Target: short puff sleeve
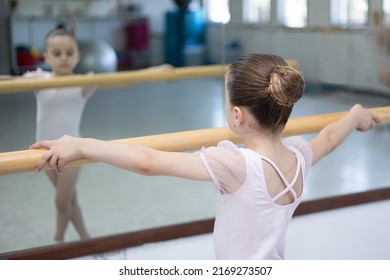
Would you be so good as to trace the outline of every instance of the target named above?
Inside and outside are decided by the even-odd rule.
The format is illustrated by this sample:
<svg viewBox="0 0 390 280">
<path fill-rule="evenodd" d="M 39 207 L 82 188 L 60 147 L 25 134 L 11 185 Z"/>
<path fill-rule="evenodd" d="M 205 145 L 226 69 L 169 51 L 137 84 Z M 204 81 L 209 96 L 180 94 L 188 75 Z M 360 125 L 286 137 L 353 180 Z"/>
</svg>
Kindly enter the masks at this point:
<svg viewBox="0 0 390 280">
<path fill-rule="evenodd" d="M 309 142 L 305 141 L 302 137 L 298 136 L 293 136 L 287 138 L 283 141 L 286 146 L 291 146 L 298 150 L 302 155 L 305 161 L 305 178 L 310 172 L 312 164 L 313 154 L 312 148 Z"/>
<path fill-rule="evenodd" d="M 223 193 L 232 193 L 239 189 L 244 184 L 246 177 L 246 162 L 241 150 L 232 142 L 226 140 L 221 142 L 215 147 L 204 148 L 200 152 L 201 158 L 210 176 L 218 190 Z"/>
<path fill-rule="evenodd" d="M 34 71 L 29 71 L 23 74 L 23 77 L 26 78 L 32 78 L 47 79 L 51 78 L 51 73 L 47 71 L 42 70 L 41 68 L 38 68 Z"/>
</svg>

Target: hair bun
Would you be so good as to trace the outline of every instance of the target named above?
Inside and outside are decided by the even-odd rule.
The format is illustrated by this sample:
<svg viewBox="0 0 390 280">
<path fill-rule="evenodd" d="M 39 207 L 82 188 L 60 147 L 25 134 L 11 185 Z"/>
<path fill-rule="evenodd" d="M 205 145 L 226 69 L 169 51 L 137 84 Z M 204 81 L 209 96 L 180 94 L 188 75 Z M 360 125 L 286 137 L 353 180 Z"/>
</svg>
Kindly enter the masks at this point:
<svg viewBox="0 0 390 280">
<path fill-rule="evenodd" d="M 296 70 L 290 66 L 277 66 L 270 75 L 269 85 L 267 90 L 272 99 L 279 105 L 286 107 L 290 107 L 296 102 L 297 102 L 302 95 L 304 87 L 304 83 L 303 76 Z"/>
<path fill-rule="evenodd" d="M 67 30 L 66 25 L 66 24 L 61 22 L 57 24 L 55 28 L 56 30 L 60 29 Z"/>
</svg>

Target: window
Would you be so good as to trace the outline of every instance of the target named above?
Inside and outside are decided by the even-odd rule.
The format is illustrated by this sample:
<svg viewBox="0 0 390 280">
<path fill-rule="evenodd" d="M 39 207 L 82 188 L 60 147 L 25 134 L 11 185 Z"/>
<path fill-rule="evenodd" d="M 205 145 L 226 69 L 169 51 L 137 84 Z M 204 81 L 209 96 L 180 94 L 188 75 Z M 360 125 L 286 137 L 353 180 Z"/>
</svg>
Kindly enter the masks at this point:
<svg viewBox="0 0 390 280">
<path fill-rule="evenodd" d="M 278 10 L 278 17 L 283 25 L 288 27 L 297 28 L 307 27 L 307 0 L 280 0 L 279 2 L 280 4 Z"/>
<path fill-rule="evenodd" d="M 389 25 L 390 9 L 390 0 L 383 0 L 383 7 L 384 19 L 384 23 L 386 23 L 386 25 Z"/>
<path fill-rule="evenodd" d="M 332 0 L 331 5 L 331 25 L 344 28 L 359 28 L 366 27 L 368 23 L 368 0 Z"/>
<path fill-rule="evenodd" d="M 271 21 L 271 0 L 244 0 L 243 5 L 243 19 L 244 23 L 251 24 L 269 24 Z"/>
<path fill-rule="evenodd" d="M 383 0 L 383 12 L 386 14 L 390 14 L 390 0 Z"/>
<path fill-rule="evenodd" d="M 207 0 L 205 1 L 206 7 L 208 20 L 211 22 L 217 23 L 221 23 L 225 24 L 229 22 L 230 21 L 229 0 Z"/>
</svg>

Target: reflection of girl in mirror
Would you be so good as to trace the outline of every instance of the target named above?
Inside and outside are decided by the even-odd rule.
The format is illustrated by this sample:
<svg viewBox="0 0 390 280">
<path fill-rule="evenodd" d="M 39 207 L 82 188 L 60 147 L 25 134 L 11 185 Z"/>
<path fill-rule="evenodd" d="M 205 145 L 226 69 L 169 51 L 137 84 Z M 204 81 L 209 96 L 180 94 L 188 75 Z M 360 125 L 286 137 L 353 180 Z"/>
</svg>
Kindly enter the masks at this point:
<svg viewBox="0 0 390 280">
<path fill-rule="evenodd" d="M 44 89 L 35 92 L 37 104 L 37 116 L 36 139 L 54 139 L 68 133 L 75 136 L 79 136 L 79 129 L 84 107 L 87 101 L 95 93 L 95 88 L 89 88 L 74 87 L 70 88 Z M 72 222 L 81 239 L 89 239 L 89 234 L 86 229 L 79 204 L 77 198 L 77 194 L 75 186 L 80 172 L 80 167 L 72 167 L 60 175 L 50 170 L 46 173 L 56 189 L 56 195 L 55 202 L 57 213 L 56 232 L 54 236 L 54 241 L 61 242 L 64 240 L 65 231 L 69 222 Z M 41 69 L 23 75 L 28 78 L 51 78 L 51 77 L 72 75 L 73 71 L 80 59 L 80 55 L 74 34 L 63 26 L 60 26 L 53 30 L 46 36 L 44 57 L 45 61 L 51 68 L 51 72 L 42 71 Z"/>
<path fill-rule="evenodd" d="M 325 127 L 318 135 L 308 142 L 299 136 L 282 139 L 282 132 L 296 102 L 301 98 L 304 90 L 304 79 L 300 73 L 288 65 L 282 58 L 272 55 L 255 54 L 242 57 L 231 65 L 226 76 L 226 117 L 229 128 L 243 138 L 244 148 L 239 148 L 230 141 L 222 141 L 215 147 L 210 147 L 194 153 L 164 152 L 141 146 L 66 136 L 54 141 L 39 141 L 30 148 L 50 148 L 37 164 L 37 171 L 41 170 L 46 162 L 61 174 L 68 169 L 63 167 L 68 161 L 84 158 L 100 161 L 128 170 L 146 175 L 166 175 L 196 180 L 213 181 L 218 195 L 218 202 L 214 232 L 214 242 L 216 257 L 220 259 L 284 259 L 285 239 L 288 225 L 296 208 L 302 200 L 305 180 L 312 166 L 332 151 L 354 130 L 368 131 L 378 123 L 379 119 L 368 110 L 359 105 L 353 106 L 348 114 L 342 119 Z"/>
<path fill-rule="evenodd" d="M 96 87 L 83 88 L 81 87 L 71 87 L 67 88 L 43 89 L 35 92 L 37 104 L 37 108 L 36 139 L 56 139 L 66 134 L 79 137 L 80 126 L 83 110 L 87 101 L 96 92 Z M 80 171 L 80 167 L 72 167 L 60 174 L 52 170 L 47 171 L 47 175 L 55 187 L 56 191 L 55 203 L 57 211 L 56 231 L 54 237 L 55 242 L 63 242 L 66 229 L 70 221 L 74 226 L 81 239 L 87 239 L 90 237 L 83 220 L 82 213 L 77 199 L 76 184 Z M 72 17 L 72 26 L 71 31 L 67 30 L 64 24 L 60 24 L 54 29 L 48 33 L 46 37 L 44 57 L 45 61 L 51 68 L 51 72 L 45 71 L 38 69 L 34 71 L 26 73 L 22 78 L 36 78 L 49 79 L 52 77 L 72 75 L 75 68 L 80 59 L 79 49 L 74 34 L 76 27 L 76 21 Z M 173 68 L 169 65 L 163 65 L 144 69 L 148 71 L 153 70 L 164 70 Z M 15 77 L 5 76 L 0 76 L 0 79 L 10 79 Z"/>
<path fill-rule="evenodd" d="M 37 106 L 36 127 L 36 139 L 55 139 L 65 134 L 79 136 L 79 130 L 83 109 L 87 101 L 94 93 L 96 89 L 95 87 L 87 88 L 74 87 L 70 88 L 44 89 L 35 92 Z M 65 24 L 61 23 L 46 35 L 44 57 L 45 63 L 51 68 L 51 72 L 40 69 L 25 73 L 22 78 L 36 78 L 49 79 L 52 77 L 72 75 L 75 68 L 80 59 L 80 55 L 77 43 L 75 37 L 75 32 L 77 23 L 74 17 L 70 17 L 71 27 L 70 32 L 66 29 Z M 74 167 L 69 169 L 60 175 L 50 170 L 46 173 L 56 189 L 55 203 L 57 211 L 56 216 L 56 231 L 54 237 L 55 242 L 63 242 L 66 229 L 69 223 L 72 222 L 81 239 L 89 239 L 89 234 L 84 223 L 80 207 L 77 199 L 77 195 L 75 186 L 80 172 L 80 167 Z M 2 76 L 3 79 L 10 79 L 15 77 L 6 76 Z"/>
</svg>

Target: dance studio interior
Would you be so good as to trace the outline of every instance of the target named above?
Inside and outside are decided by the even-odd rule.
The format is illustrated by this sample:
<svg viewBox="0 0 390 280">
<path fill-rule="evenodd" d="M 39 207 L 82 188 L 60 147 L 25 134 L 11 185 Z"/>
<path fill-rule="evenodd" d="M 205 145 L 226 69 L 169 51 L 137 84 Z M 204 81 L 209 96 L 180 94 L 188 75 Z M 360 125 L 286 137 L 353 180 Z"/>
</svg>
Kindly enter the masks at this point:
<svg viewBox="0 0 390 280">
<path fill-rule="evenodd" d="M 390 225 L 388 215 L 390 211 L 390 69 L 390 0 L 186 0 L 0 0 L 0 76 L 13 78 L 0 81 L 0 259 L 56 259 L 215 260 L 212 234 L 216 209 L 216 191 L 211 182 L 201 182 L 161 176 L 143 176 L 100 163 L 83 163 L 76 185 L 78 201 L 90 239 L 81 240 L 72 224 L 68 224 L 63 242 L 53 241 L 56 224 L 55 189 L 44 172 L 34 172 L 33 151 L 28 149 L 36 140 L 36 90 L 47 87 L 48 81 L 34 81 L 20 78 L 27 72 L 39 69 L 51 71 L 44 58 L 46 34 L 60 24 L 69 27 L 76 25 L 75 37 L 79 45 L 81 56 L 73 78 L 58 80 L 58 87 L 96 84 L 100 88 L 86 103 L 81 119 L 80 136 L 108 140 L 150 138 L 154 145 L 168 143 L 169 150 L 181 149 L 182 135 L 191 132 L 198 141 L 185 151 L 194 152 L 209 144 L 204 130 L 226 128 L 224 75 L 228 65 L 244 54 L 262 53 L 279 55 L 304 75 L 306 85 L 303 97 L 293 108 L 291 118 L 306 118 L 325 115 L 317 121 L 319 126 L 332 114 L 346 113 L 355 103 L 382 113 L 383 122 L 366 133 L 355 131 L 332 153 L 315 165 L 305 183 L 303 201 L 294 214 L 286 238 L 286 260 L 390 260 Z M 140 69 L 168 64 L 173 68 L 157 74 L 136 75 Z M 320 128 L 309 131 L 298 130 L 297 134 L 308 140 L 316 135 Z"/>
</svg>

